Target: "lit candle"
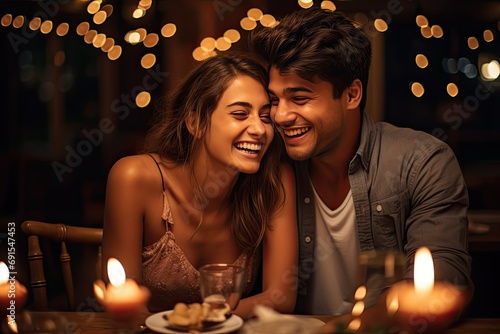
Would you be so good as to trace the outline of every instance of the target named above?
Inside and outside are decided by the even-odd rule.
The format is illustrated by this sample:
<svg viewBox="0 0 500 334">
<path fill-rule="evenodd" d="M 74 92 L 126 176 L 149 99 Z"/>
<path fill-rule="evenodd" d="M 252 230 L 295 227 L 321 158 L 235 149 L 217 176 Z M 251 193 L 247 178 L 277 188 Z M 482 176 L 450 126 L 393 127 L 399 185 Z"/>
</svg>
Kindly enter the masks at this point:
<svg viewBox="0 0 500 334">
<path fill-rule="evenodd" d="M 0 315 L 10 315 L 14 319 L 17 312 L 21 311 L 27 297 L 27 290 L 25 286 L 20 283 L 13 277 L 9 277 L 10 273 L 8 267 L 4 262 L 0 262 Z"/>
<path fill-rule="evenodd" d="M 390 314 L 394 314 L 395 318 L 401 327 L 410 333 L 441 333 L 453 323 L 459 316 L 465 299 L 463 294 L 456 286 L 447 283 L 434 281 L 434 269 L 432 256 L 428 248 L 424 247 L 418 249 L 415 255 L 414 268 L 414 282 L 406 281 L 402 281 L 393 285 L 389 291 L 387 297 L 387 309 Z"/>
<path fill-rule="evenodd" d="M 108 275 L 110 283 L 106 287 L 103 281 L 99 280 L 94 283 L 94 292 L 96 297 L 103 305 L 106 311 L 112 318 L 121 322 L 129 323 L 133 323 L 137 322 L 138 316 L 143 313 L 147 312 L 146 304 L 150 296 L 150 292 L 146 287 L 138 285 L 134 280 L 126 278 L 124 269 L 120 262 L 116 259 L 110 258 L 107 265 Z"/>
</svg>

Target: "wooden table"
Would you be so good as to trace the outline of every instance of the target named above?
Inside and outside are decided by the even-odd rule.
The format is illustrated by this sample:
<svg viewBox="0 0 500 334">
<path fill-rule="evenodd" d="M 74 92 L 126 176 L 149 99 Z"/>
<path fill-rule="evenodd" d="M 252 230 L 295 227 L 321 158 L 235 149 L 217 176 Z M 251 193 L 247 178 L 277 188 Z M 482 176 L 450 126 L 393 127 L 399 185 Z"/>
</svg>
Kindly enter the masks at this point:
<svg viewBox="0 0 500 334">
<path fill-rule="evenodd" d="M 33 312 L 33 314 L 40 318 L 55 319 L 63 319 L 62 328 L 54 333 L 101 334 L 117 333 L 118 332 L 112 320 L 108 317 L 106 313 L 80 312 Z M 448 331 L 448 333 L 455 334 L 479 334 L 500 333 L 500 318 L 484 318 L 480 319 L 465 319 Z M 332 317 L 322 316 L 310 316 L 327 322 Z M 137 333 L 146 334 L 155 334 L 147 328 Z M 2 333 L 9 333 L 5 329 L 5 322 L 2 325 Z M 46 334 L 51 333 L 46 331 Z"/>
</svg>

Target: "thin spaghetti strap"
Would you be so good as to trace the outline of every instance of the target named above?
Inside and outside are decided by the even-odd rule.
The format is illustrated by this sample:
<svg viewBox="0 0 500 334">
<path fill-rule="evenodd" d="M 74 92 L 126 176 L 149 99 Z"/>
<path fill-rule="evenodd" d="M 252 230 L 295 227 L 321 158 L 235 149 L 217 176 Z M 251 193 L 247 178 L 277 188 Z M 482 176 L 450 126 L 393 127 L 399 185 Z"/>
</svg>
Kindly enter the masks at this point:
<svg viewBox="0 0 500 334">
<path fill-rule="evenodd" d="M 152 155 L 148 153 L 148 154 L 155 162 L 160 173 L 161 178 L 162 182 L 163 202 L 163 204 L 162 219 L 168 223 L 169 223 L 173 224 L 173 221 L 165 189 L 165 185 L 163 175 L 160 167 L 158 162 L 156 160 Z M 168 228 L 168 224 L 167 225 L 167 230 Z"/>
<path fill-rule="evenodd" d="M 150 154 L 148 153 L 149 156 L 154 160 L 156 165 L 157 165 L 158 170 L 159 170 L 162 182 L 162 189 L 164 193 L 165 191 L 165 187 L 163 175 L 160 167 L 158 163 L 154 157 Z"/>
</svg>

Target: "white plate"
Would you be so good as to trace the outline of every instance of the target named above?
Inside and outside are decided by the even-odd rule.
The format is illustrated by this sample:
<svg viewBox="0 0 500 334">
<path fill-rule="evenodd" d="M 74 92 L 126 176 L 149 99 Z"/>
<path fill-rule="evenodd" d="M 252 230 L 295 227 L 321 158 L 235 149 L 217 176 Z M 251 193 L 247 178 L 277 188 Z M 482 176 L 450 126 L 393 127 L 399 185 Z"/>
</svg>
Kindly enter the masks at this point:
<svg viewBox="0 0 500 334">
<path fill-rule="evenodd" d="M 175 330 L 167 327 L 169 323 L 165 316 L 173 312 L 172 309 L 168 311 L 160 312 L 152 315 L 147 318 L 145 322 L 146 326 L 150 329 L 156 332 L 161 333 L 165 333 L 169 334 L 176 333 L 187 333 L 189 332 Z M 202 331 L 202 333 L 211 334 L 223 333 L 227 333 L 235 331 L 239 329 L 243 324 L 243 320 L 238 316 L 234 314 L 220 326 L 211 330 Z"/>
</svg>

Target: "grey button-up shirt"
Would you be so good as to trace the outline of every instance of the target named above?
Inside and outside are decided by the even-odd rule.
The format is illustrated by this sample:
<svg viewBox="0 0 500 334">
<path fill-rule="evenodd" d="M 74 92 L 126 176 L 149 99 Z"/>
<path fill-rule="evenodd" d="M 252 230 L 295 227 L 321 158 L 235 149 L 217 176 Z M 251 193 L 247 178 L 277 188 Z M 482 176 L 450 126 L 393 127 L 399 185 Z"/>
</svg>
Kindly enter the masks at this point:
<svg viewBox="0 0 500 334">
<path fill-rule="evenodd" d="M 406 277 L 413 278 L 413 264 L 415 251 L 422 246 L 428 247 L 432 253 L 434 262 L 436 280 L 442 280 L 465 286 L 472 285 L 470 278 L 471 259 L 467 251 L 467 217 L 468 195 L 464 179 L 454 153 L 447 144 L 426 133 L 404 128 L 399 128 L 384 122 L 375 123 L 365 111 L 362 115 L 362 124 L 359 148 L 350 163 L 348 173 L 355 208 L 357 229 L 361 251 L 376 249 L 389 249 L 403 252 L 407 257 L 407 268 Z M 307 281 L 318 262 L 314 260 L 315 234 L 315 208 L 313 191 L 309 180 L 308 161 L 294 162 L 297 185 L 297 203 L 300 243 L 299 270 L 299 291 L 297 312 L 307 313 L 307 304 L 301 301 L 307 294 Z"/>
</svg>

